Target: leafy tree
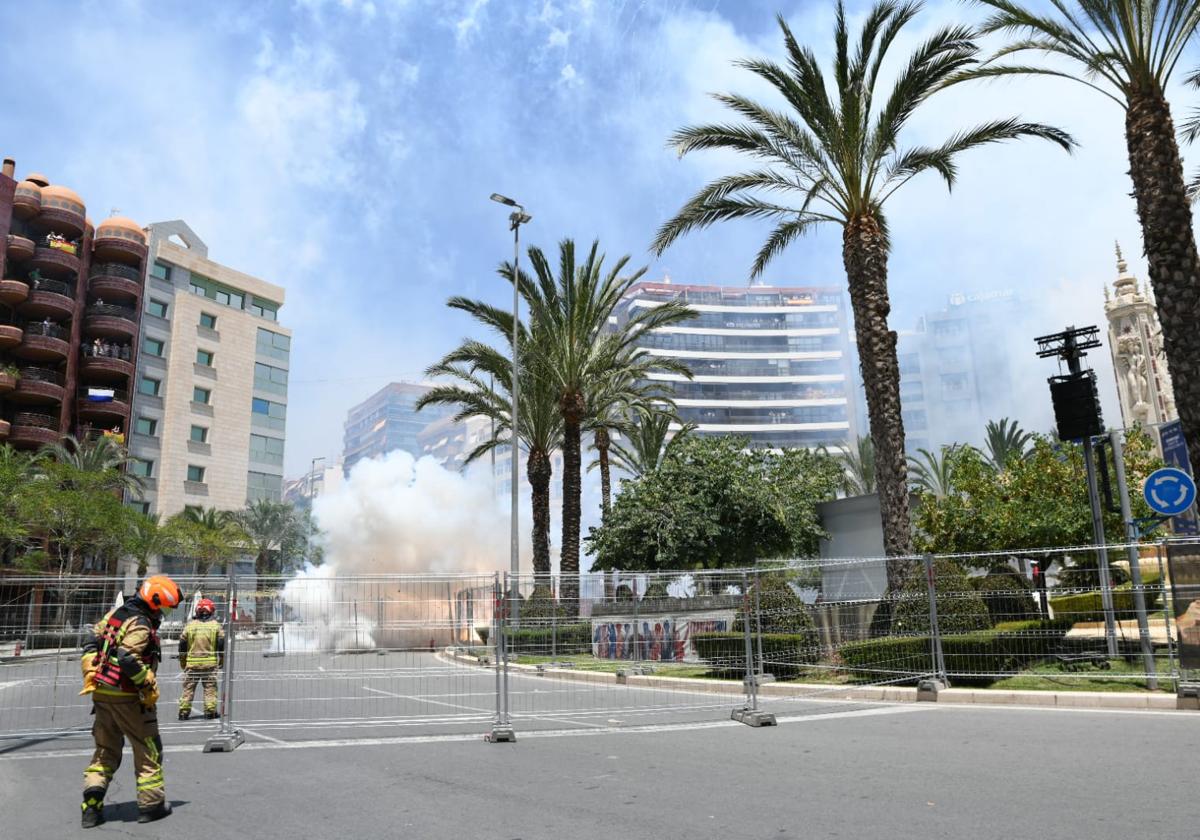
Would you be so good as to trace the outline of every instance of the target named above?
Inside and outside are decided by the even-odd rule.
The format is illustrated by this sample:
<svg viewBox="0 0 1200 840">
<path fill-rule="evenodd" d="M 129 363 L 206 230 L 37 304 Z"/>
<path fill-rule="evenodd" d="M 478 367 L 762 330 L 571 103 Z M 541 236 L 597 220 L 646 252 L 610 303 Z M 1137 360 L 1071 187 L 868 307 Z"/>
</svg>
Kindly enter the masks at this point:
<svg viewBox="0 0 1200 840">
<path fill-rule="evenodd" d="M 22 543 L 30 534 L 28 524 L 20 514 L 20 502 L 23 492 L 36 473 L 37 460 L 33 455 L 13 448 L 6 443 L 0 446 L 0 556 L 16 544 Z"/>
<path fill-rule="evenodd" d="M 548 597 L 548 583 L 551 572 L 550 545 L 550 484 L 552 476 L 552 452 L 561 446 L 562 418 L 555 390 L 550 387 L 551 380 L 540 371 L 538 358 L 523 352 L 524 361 L 520 370 L 519 407 L 519 442 L 526 455 L 526 476 L 531 488 L 533 568 L 537 581 L 534 589 Z M 452 380 L 451 384 L 439 385 L 418 400 L 417 409 L 434 404 L 459 406 L 454 422 L 460 422 L 472 417 L 486 417 L 494 422 L 494 434 L 466 456 L 469 464 L 502 446 L 511 446 L 511 398 L 512 366 L 509 358 L 491 346 L 475 341 L 464 341 L 461 346 L 428 369 L 428 376 Z M 512 316 L 490 305 L 455 297 L 449 304 L 490 326 L 511 342 Z M 524 324 L 518 326 L 520 345 L 527 348 L 530 340 Z"/>
<path fill-rule="evenodd" d="M 874 446 L 870 436 L 858 436 L 855 446 L 837 454 L 836 458 L 843 468 L 844 476 L 841 489 L 848 496 L 868 495 L 876 491 Z"/>
<path fill-rule="evenodd" d="M 954 493 L 939 497 L 929 493 L 923 493 L 917 523 L 919 549 L 936 553 L 984 552 L 1001 547 L 1012 550 L 1087 544 L 1094 540 L 1081 446 L 1053 441 L 1037 434 L 1027 458 L 1009 460 L 1007 469 L 999 472 L 987 457 L 973 448 L 959 448 L 954 460 Z M 1161 465 L 1149 436 L 1138 430 L 1128 432 L 1125 453 L 1127 475 L 1130 487 L 1137 487 L 1152 470 Z M 1107 535 L 1124 535 L 1119 514 L 1106 513 L 1105 524 Z M 1135 516 L 1149 516 L 1144 500 L 1131 493 Z"/>
<path fill-rule="evenodd" d="M 1011 422 L 1007 417 L 998 422 L 989 420 L 986 427 L 986 450 L 992 465 L 999 470 L 1004 470 L 1011 458 L 1025 458 L 1034 435 L 1023 430 L 1015 420 Z"/>
<path fill-rule="evenodd" d="M 578 598 L 581 506 L 581 433 L 585 423 L 595 414 L 595 395 L 622 367 L 646 363 L 649 354 L 638 348 L 647 333 L 691 318 L 694 312 L 677 300 L 637 312 L 624 321 L 614 322 L 617 308 L 631 286 L 643 276 L 645 268 L 626 274 L 627 256 L 608 266 L 595 241 L 581 263 L 576 260 L 575 243 L 567 238 L 560 243 L 557 273 L 540 249 L 532 246 L 528 252 L 533 274 L 516 276 L 512 264 L 502 266 L 501 273 L 518 283 L 518 289 L 529 308 L 531 343 L 528 355 L 536 358 L 539 372 L 547 377 L 549 387 L 555 390 L 563 424 L 563 496 L 560 568 L 565 599 L 570 603 Z M 655 359 L 655 367 L 692 376 L 686 366 L 668 359 Z"/>
<path fill-rule="evenodd" d="M 1200 27 L 1200 3 L 1195 0 L 1054 0 L 1054 10 L 1043 15 L 1014 0 L 975 0 L 993 12 L 980 28 L 983 33 L 1001 33 L 1012 38 L 985 63 L 963 76 L 970 78 L 1022 75 L 1048 76 L 1076 81 L 1101 94 L 1123 109 L 1130 177 L 1163 334 L 1165 352 L 1175 386 L 1177 403 L 1194 473 L 1200 476 L 1200 330 L 1196 329 L 1197 312 L 1196 291 L 1200 286 L 1200 257 L 1196 245 L 1190 201 L 1166 91 L 1176 67 Z"/>
<path fill-rule="evenodd" d="M 1040 615 L 1033 594 L 1032 584 L 1024 577 L 1006 567 L 992 571 L 983 576 L 972 579 L 972 583 L 983 599 L 992 623 L 1037 619 Z"/>
<path fill-rule="evenodd" d="M 300 514 L 292 504 L 259 498 L 229 518 L 239 528 L 255 557 L 256 575 L 281 574 L 290 559 L 303 555 L 310 538 L 308 519 Z"/>
<path fill-rule="evenodd" d="M 750 276 L 758 276 L 787 246 L 819 224 L 831 223 L 842 227 L 843 253 L 874 445 L 885 548 L 889 556 L 911 555 L 910 515 L 895 333 L 889 328 L 888 255 L 890 245 L 884 204 L 913 177 L 932 170 L 953 186 L 959 154 L 981 146 L 1024 137 L 1044 138 L 1068 150 L 1073 141 L 1058 129 L 1010 118 L 991 121 L 957 133 L 939 146 L 901 146 L 910 118 L 952 78 L 976 64 L 978 52 L 970 30 L 956 25 L 938 29 L 909 55 L 890 89 L 881 91 L 880 67 L 893 65 L 889 51 L 921 7 L 918 3 L 879 1 L 868 11 L 853 49 L 843 4 L 838 0 L 831 80 L 825 77 L 812 50 L 800 45 L 782 17 L 778 18 L 788 58 L 786 66 L 759 58 L 739 62 L 781 94 L 788 108 L 782 112 L 736 94 L 715 95 L 744 122 L 684 127 L 670 141 L 680 154 L 707 149 L 733 150 L 761 162 L 761 168 L 720 178 L 705 187 L 658 231 L 653 247 L 660 254 L 684 233 L 730 219 L 771 219 L 777 223 L 755 259 Z M 889 585 L 896 586 L 906 564 L 899 560 L 888 563 Z"/>
<path fill-rule="evenodd" d="M 126 548 L 129 554 L 137 560 L 137 574 L 139 578 L 146 575 L 151 557 L 173 553 L 179 545 L 179 535 L 177 529 L 166 523 L 161 522 L 158 514 L 142 514 L 134 511 L 128 519 L 129 529 Z"/>
<path fill-rule="evenodd" d="M 804 450 L 747 450 L 748 442 L 739 438 L 689 436 L 672 449 L 657 470 L 623 484 L 608 518 L 588 535 L 588 545 L 595 558 L 592 568 L 608 570 L 696 570 L 730 568 L 752 564 L 756 559 L 814 553 L 823 531 L 816 516 L 816 505 L 832 497 L 839 480 L 839 469 L 831 458 Z"/>
<path fill-rule="evenodd" d="M 639 408 L 626 425 L 626 443 L 614 442 L 611 448 L 613 465 L 634 478 L 640 478 L 658 469 L 674 448 L 681 444 L 697 427 L 691 423 L 681 423 L 675 413 L 656 406 Z M 679 423 L 680 427 L 672 436 L 670 429 L 671 423 Z"/>
<path fill-rule="evenodd" d="M 976 592 L 962 567 L 952 559 L 936 558 L 933 563 L 935 597 L 937 606 L 939 632 L 943 634 L 960 634 L 988 628 L 991 624 L 991 618 L 983 598 Z M 931 629 L 929 617 L 928 583 L 924 574 L 911 574 L 907 578 L 891 613 L 891 631 L 893 635 L 928 634 Z"/>
</svg>

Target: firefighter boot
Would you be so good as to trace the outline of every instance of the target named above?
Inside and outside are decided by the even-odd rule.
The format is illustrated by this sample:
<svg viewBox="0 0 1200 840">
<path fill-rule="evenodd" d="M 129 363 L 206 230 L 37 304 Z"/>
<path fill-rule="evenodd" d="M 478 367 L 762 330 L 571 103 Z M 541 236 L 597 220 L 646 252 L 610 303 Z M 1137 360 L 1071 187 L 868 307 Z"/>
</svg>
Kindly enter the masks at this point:
<svg viewBox="0 0 1200 840">
<path fill-rule="evenodd" d="M 178 713 L 178 719 L 181 721 L 186 721 L 190 719 L 190 710 L 186 710 L 180 709 Z"/>
<path fill-rule="evenodd" d="M 204 718 L 207 720 L 219 719 L 220 715 L 218 711 L 212 710 L 214 711 L 206 711 L 204 714 Z"/>
<path fill-rule="evenodd" d="M 106 791 L 102 788 L 89 788 L 83 793 L 82 812 L 82 820 L 81 824 L 83 828 L 90 828 L 99 826 L 104 822 L 103 807 L 103 802 Z"/>
<path fill-rule="evenodd" d="M 148 810 L 140 811 L 138 821 L 140 823 L 147 823 L 159 820 L 168 816 L 172 813 L 171 805 L 167 802 L 163 802 Z"/>
</svg>

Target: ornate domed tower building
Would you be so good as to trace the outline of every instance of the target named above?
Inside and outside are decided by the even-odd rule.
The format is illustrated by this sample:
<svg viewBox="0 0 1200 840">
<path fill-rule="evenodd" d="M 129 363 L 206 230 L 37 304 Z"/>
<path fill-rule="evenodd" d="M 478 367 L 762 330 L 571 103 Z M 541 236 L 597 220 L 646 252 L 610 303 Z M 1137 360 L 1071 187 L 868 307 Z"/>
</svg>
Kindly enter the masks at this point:
<svg viewBox="0 0 1200 840">
<path fill-rule="evenodd" d="M 1162 330 L 1158 319 L 1155 302 L 1149 284 L 1143 289 L 1129 271 L 1118 244 L 1116 251 L 1118 275 L 1111 292 L 1105 286 L 1105 311 L 1109 326 L 1108 333 L 1123 423 L 1126 427 L 1136 423 L 1146 426 L 1155 426 L 1178 418 L 1171 380 L 1163 347 Z"/>
</svg>

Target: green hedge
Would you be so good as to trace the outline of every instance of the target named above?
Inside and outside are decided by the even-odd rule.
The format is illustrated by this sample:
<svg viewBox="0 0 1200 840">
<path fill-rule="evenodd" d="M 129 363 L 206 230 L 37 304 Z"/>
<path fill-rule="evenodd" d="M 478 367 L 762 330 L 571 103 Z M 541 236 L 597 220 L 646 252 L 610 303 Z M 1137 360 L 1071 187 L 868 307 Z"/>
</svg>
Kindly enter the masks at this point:
<svg viewBox="0 0 1200 840">
<path fill-rule="evenodd" d="M 935 558 L 933 566 L 939 630 L 944 634 L 969 632 L 989 628 L 992 622 L 986 605 L 959 564 L 949 558 Z M 928 588 L 926 576 L 923 569 L 908 576 L 899 593 L 899 600 L 894 606 L 891 617 L 891 637 L 930 633 Z"/>
<path fill-rule="evenodd" d="M 992 573 L 970 580 L 983 599 L 993 624 L 1008 621 L 1036 620 L 1040 618 L 1031 583 L 1017 573 L 1006 570 Z"/>
<path fill-rule="evenodd" d="M 789 679 L 798 676 L 805 670 L 804 666 L 819 661 L 821 651 L 817 634 L 813 633 L 763 633 L 762 638 L 762 648 L 765 671 L 781 679 Z M 726 678 L 742 678 L 745 674 L 745 633 L 733 632 L 698 633 L 693 640 L 699 656 L 708 666 L 713 675 Z M 757 635 L 752 634 L 751 641 L 757 657 Z"/>
<path fill-rule="evenodd" d="M 542 656 L 592 653 L 592 631 L 590 623 L 563 623 L 555 627 L 543 625 L 533 628 L 510 629 L 507 633 L 506 638 L 510 653 Z"/>
<path fill-rule="evenodd" d="M 1072 625 L 1070 620 L 1007 622 L 994 629 L 942 636 L 942 648 L 947 671 L 957 683 L 990 682 L 993 677 L 981 675 L 1013 673 L 1031 663 L 1078 647 L 1080 652 L 1096 648 L 1094 639 L 1077 639 L 1075 645 L 1066 644 L 1065 635 Z M 932 672 L 930 636 L 922 635 L 850 642 L 839 646 L 838 656 L 845 667 L 864 679 L 877 679 Z"/>
<path fill-rule="evenodd" d="M 1097 591 L 1074 594 L 1051 596 L 1049 603 L 1056 617 L 1074 622 L 1103 622 L 1104 618 L 1101 593 Z M 1130 620 L 1136 618 L 1136 612 L 1134 604 L 1134 594 L 1129 584 L 1112 588 L 1114 614 L 1117 620 Z M 1147 612 L 1157 609 L 1161 596 L 1161 591 L 1144 591 Z"/>
</svg>

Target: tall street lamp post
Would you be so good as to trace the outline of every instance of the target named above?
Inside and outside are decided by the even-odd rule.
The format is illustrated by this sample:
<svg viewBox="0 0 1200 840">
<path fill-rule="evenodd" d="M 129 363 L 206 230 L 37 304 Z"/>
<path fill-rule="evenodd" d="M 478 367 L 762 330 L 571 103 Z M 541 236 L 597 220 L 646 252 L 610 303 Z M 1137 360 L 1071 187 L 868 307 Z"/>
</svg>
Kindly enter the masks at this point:
<svg viewBox="0 0 1200 840">
<path fill-rule="evenodd" d="M 524 207 L 514 200 L 494 192 L 489 198 L 514 209 L 509 217 L 510 227 L 514 235 L 513 288 L 512 372 L 511 450 L 511 473 L 510 477 L 511 493 L 510 552 L 511 590 L 512 605 L 515 609 L 519 592 L 519 481 L 519 448 L 518 419 L 520 358 L 518 340 L 519 308 L 519 292 L 518 288 L 520 247 L 519 242 L 520 226 L 531 221 L 532 217 L 524 211 Z"/>
</svg>

